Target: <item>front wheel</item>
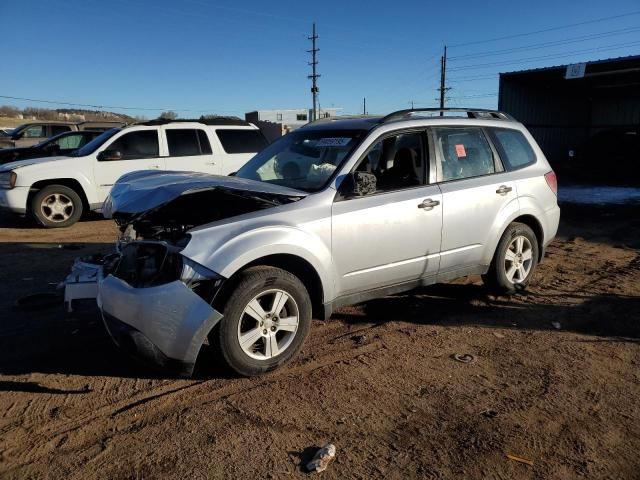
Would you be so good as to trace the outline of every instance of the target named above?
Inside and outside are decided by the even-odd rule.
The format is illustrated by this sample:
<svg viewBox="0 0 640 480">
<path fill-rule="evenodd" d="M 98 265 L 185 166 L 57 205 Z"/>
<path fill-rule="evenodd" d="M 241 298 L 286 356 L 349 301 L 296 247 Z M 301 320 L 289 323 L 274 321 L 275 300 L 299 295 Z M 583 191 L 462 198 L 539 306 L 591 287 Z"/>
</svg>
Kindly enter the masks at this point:
<svg viewBox="0 0 640 480">
<path fill-rule="evenodd" d="M 58 228 L 71 226 L 79 220 L 82 214 L 83 206 L 80 196 L 71 188 L 61 185 L 48 185 L 40 190 L 33 196 L 30 207 L 30 212 L 37 221 L 46 228 Z"/>
<path fill-rule="evenodd" d="M 539 248 L 537 238 L 531 228 L 525 224 L 519 223 L 513 223 L 507 228 L 498 245 L 488 272 L 483 277 L 483 281 L 490 289 L 502 294 L 512 294 L 525 289 L 531 279 L 538 262 L 539 254 Z"/>
<path fill-rule="evenodd" d="M 234 290 L 226 302 L 224 308 L 224 317 L 214 339 L 227 364 L 236 372 L 244 376 L 253 376 L 268 372 L 289 361 L 300 349 L 308 333 L 311 322 L 311 302 L 307 290 L 298 278 L 286 270 L 270 267 L 254 267 L 242 272 Z"/>
</svg>

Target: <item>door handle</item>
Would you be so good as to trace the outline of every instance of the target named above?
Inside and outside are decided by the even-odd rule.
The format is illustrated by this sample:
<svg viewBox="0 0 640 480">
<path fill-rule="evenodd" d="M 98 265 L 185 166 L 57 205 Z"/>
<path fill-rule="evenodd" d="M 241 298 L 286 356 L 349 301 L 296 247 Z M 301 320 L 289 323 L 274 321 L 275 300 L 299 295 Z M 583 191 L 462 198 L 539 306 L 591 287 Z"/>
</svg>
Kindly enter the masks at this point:
<svg viewBox="0 0 640 480">
<path fill-rule="evenodd" d="M 205 165 L 208 165 L 215 166 L 215 162 L 205 162 Z"/>
<path fill-rule="evenodd" d="M 496 193 L 501 195 L 505 195 L 513 190 L 512 187 L 509 187 L 505 185 L 501 185 L 496 191 Z"/>
<path fill-rule="evenodd" d="M 440 201 L 429 199 L 425 199 L 422 203 L 418 204 L 418 208 L 419 208 L 426 210 L 431 210 L 436 206 L 440 204 Z"/>
<path fill-rule="evenodd" d="M 160 167 L 160 165 L 150 165 L 150 168 L 159 169 Z"/>
</svg>

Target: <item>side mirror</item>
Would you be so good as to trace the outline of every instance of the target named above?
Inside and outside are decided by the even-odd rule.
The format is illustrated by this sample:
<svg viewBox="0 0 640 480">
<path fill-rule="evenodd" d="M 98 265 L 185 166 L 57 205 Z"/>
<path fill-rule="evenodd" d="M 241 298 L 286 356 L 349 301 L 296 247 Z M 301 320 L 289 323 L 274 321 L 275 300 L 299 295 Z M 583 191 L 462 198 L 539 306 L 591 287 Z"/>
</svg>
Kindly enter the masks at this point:
<svg viewBox="0 0 640 480">
<path fill-rule="evenodd" d="M 347 175 L 342 184 L 340 190 L 343 195 L 347 197 L 356 197 L 368 195 L 376 192 L 377 188 L 377 179 L 375 175 L 367 172 L 356 171 Z"/>
<path fill-rule="evenodd" d="M 22 131 L 12 134 L 11 137 L 13 140 L 17 140 L 23 137 L 25 132 L 23 129 Z"/>
<path fill-rule="evenodd" d="M 113 161 L 122 160 L 122 154 L 120 151 L 114 150 L 106 150 L 104 151 L 99 153 L 97 157 L 98 161 Z"/>
</svg>

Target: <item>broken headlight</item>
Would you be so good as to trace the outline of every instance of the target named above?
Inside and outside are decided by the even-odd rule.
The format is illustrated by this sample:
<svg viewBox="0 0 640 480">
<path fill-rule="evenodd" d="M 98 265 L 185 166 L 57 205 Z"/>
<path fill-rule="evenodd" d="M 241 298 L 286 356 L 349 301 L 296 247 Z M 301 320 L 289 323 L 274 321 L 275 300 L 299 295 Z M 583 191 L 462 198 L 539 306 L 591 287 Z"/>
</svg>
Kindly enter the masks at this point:
<svg viewBox="0 0 640 480">
<path fill-rule="evenodd" d="M 180 280 L 189 288 L 210 304 L 224 281 L 224 277 L 192 260 L 183 256 L 182 259 L 182 270 Z"/>
</svg>

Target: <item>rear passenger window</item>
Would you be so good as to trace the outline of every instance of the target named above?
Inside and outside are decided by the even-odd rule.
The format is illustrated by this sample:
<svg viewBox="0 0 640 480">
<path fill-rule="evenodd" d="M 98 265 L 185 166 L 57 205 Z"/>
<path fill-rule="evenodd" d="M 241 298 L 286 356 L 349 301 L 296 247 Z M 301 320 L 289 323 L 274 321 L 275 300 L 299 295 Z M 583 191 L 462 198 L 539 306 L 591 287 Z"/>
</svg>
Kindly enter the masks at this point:
<svg viewBox="0 0 640 480">
<path fill-rule="evenodd" d="M 133 159 L 154 158 L 159 156 L 158 134 L 156 130 L 149 130 L 145 131 L 137 131 L 125 134 L 110 144 L 107 150 L 120 151 L 124 160 Z"/>
<path fill-rule="evenodd" d="M 193 156 L 211 153 L 211 147 L 205 132 L 199 129 L 167 129 L 166 132 L 168 147 L 170 156 Z"/>
<path fill-rule="evenodd" d="M 528 141 L 521 132 L 517 130 L 507 129 L 492 128 L 491 132 L 493 136 L 494 143 L 507 170 L 513 170 L 525 167 L 536 162 L 536 156 Z"/>
<path fill-rule="evenodd" d="M 226 153 L 234 154 L 245 153 L 255 153 L 259 152 L 267 146 L 267 142 L 265 138 L 259 130 L 249 129 L 218 129 L 216 133 Z"/>
<path fill-rule="evenodd" d="M 477 128 L 436 128 L 435 131 L 437 148 L 440 154 L 443 181 L 475 177 L 495 173 L 495 165 L 492 151 L 481 129 Z"/>
</svg>

